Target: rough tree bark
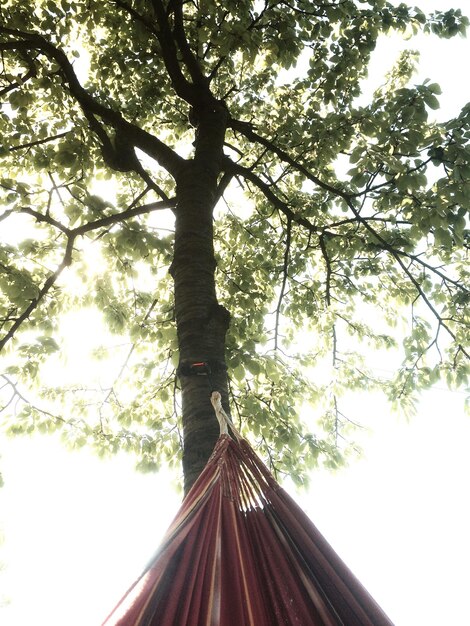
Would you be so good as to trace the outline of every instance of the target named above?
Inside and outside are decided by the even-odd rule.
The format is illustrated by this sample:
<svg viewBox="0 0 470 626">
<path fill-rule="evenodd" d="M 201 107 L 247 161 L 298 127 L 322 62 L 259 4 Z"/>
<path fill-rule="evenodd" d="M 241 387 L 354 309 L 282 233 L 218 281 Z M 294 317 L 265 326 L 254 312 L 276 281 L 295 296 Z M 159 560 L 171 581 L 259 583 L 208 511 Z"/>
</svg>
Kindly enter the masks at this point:
<svg viewBox="0 0 470 626">
<path fill-rule="evenodd" d="M 211 453 L 218 435 L 218 425 L 210 400 L 211 385 L 221 393 L 225 407 L 228 412 L 228 390 L 226 369 L 224 363 L 225 337 L 229 324 L 229 313 L 217 300 L 215 280 L 216 264 L 213 243 L 213 210 L 216 202 L 218 178 L 220 174 L 227 117 L 226 107 L 210 98 L 209 102 L 200 104 L 194 112 L 196 128 L 195 154 L 193 159 L 186 162 L 177 179 L 174 257 L 171 269 L 175 288 L 175 310 L 180 360 L 180 378 L 182 393 L 182 414 L 184 443 L 183 458 L 184 486 L 186 493 L 200 473 Z M 208 362 L 212 364 L 210 376 L 188 375 L 188 366 L 199 362 Z"/>
</svg>

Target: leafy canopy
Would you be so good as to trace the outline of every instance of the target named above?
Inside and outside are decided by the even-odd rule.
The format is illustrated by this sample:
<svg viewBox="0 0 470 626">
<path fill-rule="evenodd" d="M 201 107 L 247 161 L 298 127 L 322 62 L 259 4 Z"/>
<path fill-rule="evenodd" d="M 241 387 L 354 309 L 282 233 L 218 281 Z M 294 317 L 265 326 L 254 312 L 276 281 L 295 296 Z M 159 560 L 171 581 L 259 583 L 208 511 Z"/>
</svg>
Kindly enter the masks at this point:
<svg viewBox="0 0 470 626">
<path fill-rule="evenodd" d="M 215 220 L 216 276 L 219 300 L 233 315 L 226 348 L 234 417 L 266 449 L 275 468 L 289 472 L 297 481 L 321 459 L 335 467 L 348 452 L 349 420 L 344 396 L 349 390 L 383 388 L 392 400 L 410 410 L 415 392 L 444 377 L 452 385 L 466 382 L 468 208 L 470 200 L 470 104 L 448 123 L 433 123 L 431 114 L 439 105 L 440 86 L 430 81 L 413 86 L 414 54 L 404 52 L 368 104 L 358 104 L 368 63 L 380 35 L 394 31 L 407 35 L 423 31 L 445 38 L 464 34 L 468 21 L 457 9 L 426 16 L 421 10 L 383 0 L 200 1 L 162 0 L 39 0 L 34 3 L 4 0 L 0 12 L 1 176 L 0 312 L 3 414 L 8 432 L 52 431 L 60 427 L 66 441 L 112 451 L 124 448 L 138 453 L 142 467 L 153 467 L 163 460 L 175 462 L 180 446 L 176 368 L 178 358 L 169 267 L 172 257 L 175 172 L 183 160 L 192 158 L 196 123 L 191 98 L 193 86 L 225 105 L 228 117 Z M 364 355 L 371 347 L 380 352 L 402 341 L 403 362 L 394 380 L 382 381 L 369 372 Z M 94 355 L 102 360 L 99 377 L 95 366 L 82 364 L 94 335 Z"/>
</svg>

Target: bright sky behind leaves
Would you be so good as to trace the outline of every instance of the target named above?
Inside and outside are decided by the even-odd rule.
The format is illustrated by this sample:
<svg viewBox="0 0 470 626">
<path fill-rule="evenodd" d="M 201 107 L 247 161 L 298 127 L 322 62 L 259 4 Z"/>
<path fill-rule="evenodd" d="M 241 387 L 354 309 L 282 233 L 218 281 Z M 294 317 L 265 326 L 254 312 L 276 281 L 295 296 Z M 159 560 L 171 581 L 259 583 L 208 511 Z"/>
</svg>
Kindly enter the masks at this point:
<svg viewBox="0 0 470 626">
<path fill-rule="evenodd" d="M 424 395 L 418 415 L 409 425 L 390 415 L 387 405 L 375 395 L 364 395 L 348 409 L 376 432 L 363 434 L 364 459 L 334 475 L 321 471 L 314 473 L 310 493 L 296 496 L 317 525 L 398 626 L 464 626 L 470 623 L 468 615 L 468 564 L 470 560 L 470 512 L 466 504 L 470 471 L 470 418 L 463 416 L 464 393 L 446 391 L 442 386 Z M 97 626 L 151 556 L 180 502 L 167 474 L 143 475 L 134 473 L 132 458 L 122 456 L 103 462 L 84 449 L 73 453 L 64 450 L 54 437 L 39 437 L 0 441 L 1 467 L 7 485 L 0 491 L 0 529 L 6 538 L 0 553 L 5 568 L 0 573 L 0 625 L 5 626 Z M 470 40 L 457 39 L 449 41 L 428 37 L 411 40 L 403 45 L 421 49 L 420 80 L 428 77 L 442 85 L 440 119 L 452 116 L 470 99 L 470 82 L 463 72 L 470 57 Z M 397 55 L 396 41 L 387 40 L 375 53 L 365 97 L 377 86 Z M 450 0 L 422 0 L 421 7 L 427 11 L 455 6 Z M 381 374 L 387 373 L 388 363 L 383 363 Z M 1 607 L 3 599 L 9 599 L 11 604 Z"/>
</svg>

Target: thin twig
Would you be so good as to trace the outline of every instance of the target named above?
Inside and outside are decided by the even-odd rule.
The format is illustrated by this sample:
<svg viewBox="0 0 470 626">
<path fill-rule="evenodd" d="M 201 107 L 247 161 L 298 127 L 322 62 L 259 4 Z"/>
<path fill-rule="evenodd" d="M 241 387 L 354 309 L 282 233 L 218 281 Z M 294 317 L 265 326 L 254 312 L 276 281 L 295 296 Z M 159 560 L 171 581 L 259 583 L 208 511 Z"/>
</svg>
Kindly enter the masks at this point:
<svg viewBox="0 0 470 626">
<path fill-rule="evenodd" d="M 8 151 L 11 152 L 26 149 L 47 143 L 64 137 L 68 135 L 71 131 L 66 131 L 56 135 L 39 140 L 34 141 L 19 145 L 8 148 Z"/>
<path fill-rule="evenodd" d="M 288 219 L 286 229 L 286 238 L 282 274 L 283 272 L 283 276 L 278 303 L 276 308 L 275 321 L 274 350 L 278 351 L 278 336 L 282 302 L 284 297 L 288 276 L 288 272 L 290 252 L 292 231 L 292 223 L 290 219 Z"/>
<path fill-rule="evenodd" d="M 1 376 L 12 389 L 14 393 L 13 397 L 17 398 L 29 406 L 34 410 L 55 420 L 61 422 L 65 424 L 70 424 L 65 419 L 59 416 L 53 414 L 46 410 L 40 408 L 31 403 L 23 394 L 19 391 L 17 383 L 13 382 L 7 375 L 1 373 L 0 377 Z"/>
</svg>

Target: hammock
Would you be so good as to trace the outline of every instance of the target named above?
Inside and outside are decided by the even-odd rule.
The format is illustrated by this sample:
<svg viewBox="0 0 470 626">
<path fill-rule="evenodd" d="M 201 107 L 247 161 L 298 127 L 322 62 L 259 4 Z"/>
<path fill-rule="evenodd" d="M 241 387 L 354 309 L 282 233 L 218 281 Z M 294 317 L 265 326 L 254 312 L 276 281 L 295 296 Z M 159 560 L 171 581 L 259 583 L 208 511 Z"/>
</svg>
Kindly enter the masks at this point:
<svg viewBox="0 0 470 626">
<path fill-rule="evenodd" d="M 304 513 L 279 485 L 245 440 L 240 437 L 221 407 L 219 394 L 214 392 L 213 403 L 221 425 L 221 435 L 205 468 L 185 499 L 159 550 L 142 575 L 129 590 L 102 626 L 393 626 L 391 621 L 337 555 Z M 227 434 L 227 421 L 236 435 L 236 441 Z"/>
</svg>

